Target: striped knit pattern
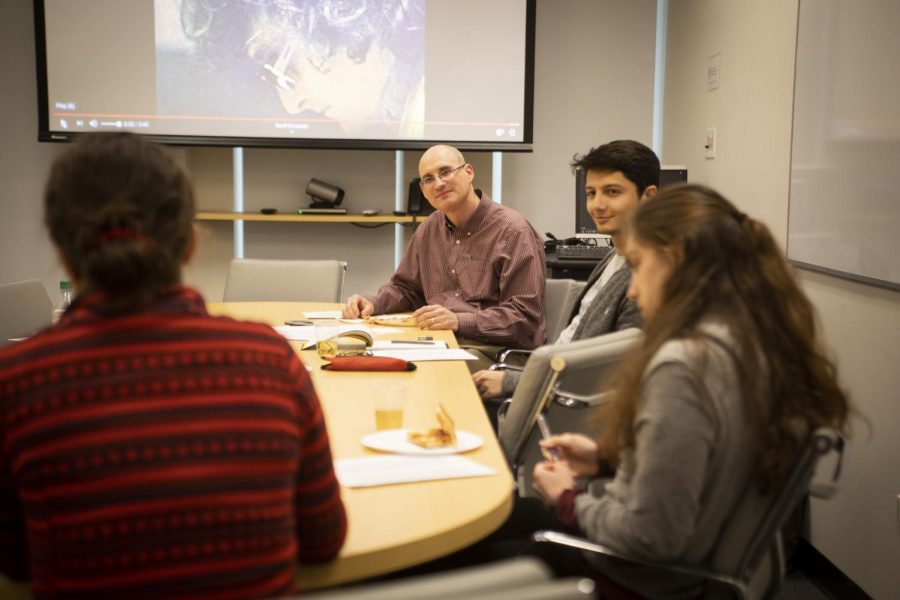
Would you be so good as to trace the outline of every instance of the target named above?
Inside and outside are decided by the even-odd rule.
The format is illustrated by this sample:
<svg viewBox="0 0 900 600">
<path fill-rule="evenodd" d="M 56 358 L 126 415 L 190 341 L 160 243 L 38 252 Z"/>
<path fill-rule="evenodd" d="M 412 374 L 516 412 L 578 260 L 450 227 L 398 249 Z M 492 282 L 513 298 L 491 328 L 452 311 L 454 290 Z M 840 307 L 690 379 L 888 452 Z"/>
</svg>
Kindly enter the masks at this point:
<svg viewBox="0 0 900 600">
<path fill-rule="evenodd" d="M 512 209 L 495 203 L 480 190 L 476 190 L 480 197 L 480 206 L 464 226 L 455 229 L 441 212 L 435 212 L 418 227 L 402 260 L 390 282 L 380 288 L 372 299 L 377 313 L 408 311 L 427 305 L 441 305 L 455 313 L 460 321 L 457 336 L 493 345 L 532 349 L 546 341 L 544 310 L 545 269 L 543 245 L 538 235 L 526 219 Z"/>
<path fill-rule="evenodd" d="M 346 534 L 346 519 L 335 476 L 321 408 L 307 373 L 288 344 L 268 326 L 209 316 L 199 295 L 184 287 L 166 292 L 150 310 L 124 317 L 101 318 L 90 296 L 75 302 L 59 325 L 0 352 L 0 571 L 15 578 L 30 578 L 37 598 L 259 598 L 291 592 L 295 560 L 324 560 L 336 555 Z"/>
</svg>

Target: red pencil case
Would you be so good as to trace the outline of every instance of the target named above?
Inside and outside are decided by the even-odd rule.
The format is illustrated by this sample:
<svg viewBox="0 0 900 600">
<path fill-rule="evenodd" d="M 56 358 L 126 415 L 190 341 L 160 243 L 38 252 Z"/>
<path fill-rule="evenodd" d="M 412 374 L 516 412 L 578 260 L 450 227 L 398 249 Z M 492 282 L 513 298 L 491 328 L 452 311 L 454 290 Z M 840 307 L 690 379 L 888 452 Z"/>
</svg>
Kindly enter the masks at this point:
<svg viewBox="0 0 900 600">
<path fill-rule="evenodd" d="M 405 360 L 389 357 L 365 356 L 342 357 L 337 356 L 328 360 L 330 361 L 322 366 L 322 370 L 339 371 L 412 371 L 416 370 L 416 364 Z"/>
</svg>

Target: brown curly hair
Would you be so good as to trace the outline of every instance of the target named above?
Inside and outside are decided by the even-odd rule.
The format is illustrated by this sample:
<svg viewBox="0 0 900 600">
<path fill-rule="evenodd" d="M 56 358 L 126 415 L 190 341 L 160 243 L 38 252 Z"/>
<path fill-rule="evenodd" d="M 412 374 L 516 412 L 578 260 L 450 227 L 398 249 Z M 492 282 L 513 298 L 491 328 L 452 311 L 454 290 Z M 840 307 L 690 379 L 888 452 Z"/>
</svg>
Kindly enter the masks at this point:
<svg viewBox="0 0 900 600">
<path fill-rule="evenodd" d="M 50 235 L 74 277 L 82 283 L 82 293 L 96 292 L 102 294 L 101 306 L 106 313 L 114 314 L 137 310 L 148 304 L 162 288 L 179 284 L 181 277 L 181 263 L 192 245 L 194 208 L 194 195 L 191 183 L 176 163 L 158 146 L 131 133 L 93 133 L 81 137 L 54 162 L 45 188 L 44 199 L 45 223 Z"/>
<path fill-rule="evenodd" d="M 704 339 L 697 325 L 711 319 L 726 324 L 735 342 L 736 365 L 746 417 L 755 439 L 757 480 L 764 491 L 784 476 L 806 433 L 823 424 L 843 428 L 848 418 L 848 400 L 836 381 L 836 371 L 818 341 L 815 310 L 795 281 L 793 273 L 767 227 L 737 210 L 731 203 L 714 190 L 701 185 L 687 184 L 668 188 L 637 207 L 627 228 L 626 236 L 650 248 L 678 257 L 663 290 L 661 306 L 646 324 L 644 344 L 627 358 L 611 383 L 616 396 L 601 419 L 606 430 L 600 441 L 602 454 L 615 463 L 621 450 L 634 445 L 634 409 L 641 395 L 643 371 L 663 344 L 672 339 Z"/>
</svg>

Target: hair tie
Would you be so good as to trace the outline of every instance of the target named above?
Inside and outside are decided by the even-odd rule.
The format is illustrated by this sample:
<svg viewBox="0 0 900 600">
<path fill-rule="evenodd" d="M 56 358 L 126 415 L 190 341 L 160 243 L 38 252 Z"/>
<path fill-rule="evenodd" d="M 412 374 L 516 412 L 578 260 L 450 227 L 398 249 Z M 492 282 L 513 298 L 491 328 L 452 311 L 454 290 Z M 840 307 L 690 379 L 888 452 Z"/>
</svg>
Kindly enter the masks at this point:
<svg viewBox="0 0 900 600">
<path fill-rule="evenodd" d="M 141 232 L 129 227 L 116 227 L 103 230 L 98 233 L 94 242 L 91 246 L 93 248 L 100 246 L 112 241 L 131 239 L 140 240 L 146 239 Z"/>
</svg>

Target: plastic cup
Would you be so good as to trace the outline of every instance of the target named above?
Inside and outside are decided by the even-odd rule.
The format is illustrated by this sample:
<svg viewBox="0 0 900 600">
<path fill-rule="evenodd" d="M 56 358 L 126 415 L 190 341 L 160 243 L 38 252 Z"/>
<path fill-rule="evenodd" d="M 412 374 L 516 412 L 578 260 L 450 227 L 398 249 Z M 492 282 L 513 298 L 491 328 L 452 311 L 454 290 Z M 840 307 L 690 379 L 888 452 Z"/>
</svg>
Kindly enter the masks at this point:
<svg viewBox="0 0 900 600">
<path fill-rule="evenodd" d="M 392 382 L 375 385 L 375 422 L 377 430 L 401 429 L 403 425 L 404 408 L 407 386 L 401 382 Z"/>
<path fill-rule="evenodd" d="M 329 358 L 334 357 L 337 353 L 339 325 L 333 322 L 316 322 L 314 325 L 315 338 L 317 354 L 322 358 Z"/>
</svg>

